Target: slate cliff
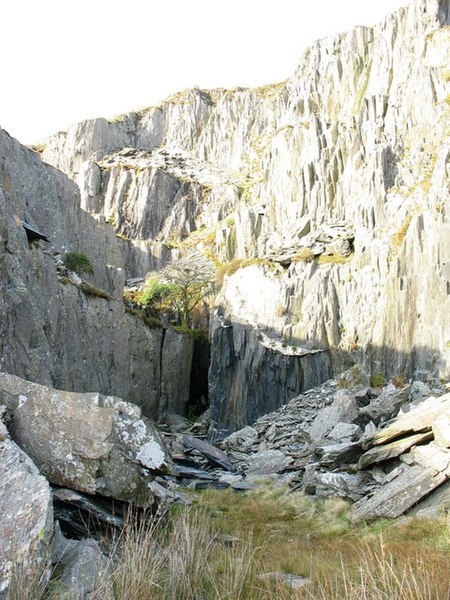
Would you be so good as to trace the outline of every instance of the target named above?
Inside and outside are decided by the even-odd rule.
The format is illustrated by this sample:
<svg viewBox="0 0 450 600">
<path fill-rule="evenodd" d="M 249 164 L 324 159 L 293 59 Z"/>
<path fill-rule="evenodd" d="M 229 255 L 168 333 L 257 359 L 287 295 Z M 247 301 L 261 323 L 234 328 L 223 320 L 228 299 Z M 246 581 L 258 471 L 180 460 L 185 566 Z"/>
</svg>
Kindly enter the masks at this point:
<svg viewBox="0 0 450 600">
<path fill-rule="evenodd" d="M 175 333 L 165 337 L 163 329 L 149 329 L 140 318 L 126 313 L 122 299 L 125 274 L 122 257 L 113 228 L 101 219 L 97 220 L 79 208 L 79 189 L 67 176 L 42 162 L 37 154 L 22 146 L 0 129 L 0 370 L 14 374 L 34 382 L 74 391 L 93 391 L 118 395 L 142 407 L 145 415 L 156 418 L 160 408 L 161 391 L 173 385 L 173 365 L 163 356 L 169 354 L 172 360 L 180 353 L 177 376 L 189 386 L 190 364 L 193 346 Z M 61 257 L 67 250 L 83 252 L 93 260 L 94 274 L 88 278 L 91 288 L 75 285 L 77 277 L 71 279 L 61 272 Z M 48 235 L 49 242 L 29 243 L 21 219 Z M 99 290 L 105 297 L 98 296 Z"/>
<path fill-rule="evenodd" d="M 317 384 L 329 377 L 329 360 L 335 370 L 362 359 L 368 372 L 408 377 L 420 368 L 442 378 L 450 375 L 449 140 L 449 98 L 450 12 L 448 0 L 415 0 L 374 28 L 359 27 L 333 38 L 320 40 L 304 53 L 294 77 L 285 82 L 252 90 L 187 90 L 154 107 L 109 121 L 102 119 L 84 122 L 47 140 L 42 159 L 65 171 L 80 186 L 82 206 L 89 212 L 106 216 L 123 237 L 122 248 L 130 275 L 142 275 L 194 247 L 199 247 L 226 267 L 223 287 L 217 303 L 229 327 L 250 327 L 272 339 L 265 345 L 274 365 L 280 359 L 280 345 L 295 363 L 297 350 L 311 350 L 314 363 L 319 349 L 324 360 L 312 384 Z M 231 398 L 251 379 L 253 363 L 237 360 L 235 371 L 211 370 L 211 404 L 216 427 L 232 430 L 250 419 Z M 222 319 L 214 319 L 212 365 L 219 365 L 226 335 Z M 273 376 L 282 385 L 276 403 L 283 403 L 304 388 L 303 382 L 291 391 L 279 371 Z M 243 354 L 249 356 L 261 351 L 259 335 L 247 335 Z M 268 393 L 260 390 L 249 396 L 248 404 L 267 408 Z M 298 370 L 294 379 L 303 380 Z"/>
</svg>

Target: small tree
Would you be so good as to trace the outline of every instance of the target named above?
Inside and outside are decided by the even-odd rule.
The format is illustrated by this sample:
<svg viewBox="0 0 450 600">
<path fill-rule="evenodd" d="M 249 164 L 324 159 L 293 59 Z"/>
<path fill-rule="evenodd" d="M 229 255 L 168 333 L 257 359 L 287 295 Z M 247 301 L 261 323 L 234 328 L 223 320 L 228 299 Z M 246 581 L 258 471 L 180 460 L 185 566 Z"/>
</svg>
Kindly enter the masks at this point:
<svg viewBox="0 0 450 600">
<path fill-rule="evenodd" d="M 144 287 L 136 299 L 140 304 L 144 305 L 152 316 L 160 316 L 161 313 L 168 309 L 172 309 L 172 296 L 177 293 L 177 287 L 173 284 L 164 283 L 160 281 L 160 275 L 156 273 L 152 273 L 147 279 Z"/>
<path fill-rule="evenodd" d="M 183 327 L 189 327 L 191 324 L 191 316 L 194 309 L 199 303 L 214 292 L 215 274 L 215 269 L 213 264 L 200 255 L 192 255 L 192 256 L 182 259 L 167 266 L 161 273 L 161 282 L 174 286 L 170 295 L 170 299 Z"/>
</svg>

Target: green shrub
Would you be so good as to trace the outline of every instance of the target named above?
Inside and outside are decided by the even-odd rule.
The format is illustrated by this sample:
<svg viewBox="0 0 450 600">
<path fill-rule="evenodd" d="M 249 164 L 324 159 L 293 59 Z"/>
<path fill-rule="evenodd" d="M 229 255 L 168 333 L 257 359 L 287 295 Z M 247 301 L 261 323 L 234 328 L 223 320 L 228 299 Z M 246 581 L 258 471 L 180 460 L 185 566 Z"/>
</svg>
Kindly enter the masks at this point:
<svg viewBox="0 0 450 600">
<path fill-rule="evenodd" d="M 66 252 L 63 259 L 64 264 L 67 269 L 74 272 L 78 274 L 86 273 L 93 274 L 94 272 L 93 266 L 90 260 L 85 254 L 78 252 Z"/>
<path fill-rule="evenodd" d="M 173 284 L 163 283 L 156 277 L 151 277 L 146 283 L 144 288 L 140 294 L 138 300 L 139 303 L 145 306 L 154 303 L 160 303 L 175 291 L 175 287 Z"/>
<path fill-rule="evenodd" d="M 385 378 L 383 374 L 381 373 L 377 373 L 371 376 L 371 386 L 374 387 L 383 387 L 385 384 Z"/>
</svg>

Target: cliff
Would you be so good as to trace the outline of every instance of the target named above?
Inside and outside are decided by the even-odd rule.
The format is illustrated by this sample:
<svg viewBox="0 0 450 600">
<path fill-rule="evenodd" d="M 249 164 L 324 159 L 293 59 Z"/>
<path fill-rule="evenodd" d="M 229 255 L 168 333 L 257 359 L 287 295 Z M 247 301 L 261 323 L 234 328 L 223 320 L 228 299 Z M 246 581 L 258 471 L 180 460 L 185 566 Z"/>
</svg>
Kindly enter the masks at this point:
<svg viewBox="0 0 450 600">
<path fill-rule="evenodd" d="M 192 343 L 176 333 L 166 336 L 162 328 L 149 328 L 143 320 L 126 312 L 122 299 L 125 276 L 122 255 L 113 228 L 101 219 L 95 219 L 79 207 L 79 189 L 67 176 L 42 162 L 38 154 L 22 146 L 5 132 L 0 130 L 0 369 L 35 382 L 71 391 L 93 391 L 118 395 L 142 407 L 145 415 L 156 419 L 160 410 L 161 391 L 172 384 L 175 368 L 164 355 L 170 355 L 172 362 L 178 354 L 182 359 L 176 370 L 179 380 L 189 386 Z M 94 274 L 88 276 L 88 285 L 76 285 L 78 277 L 68 277 L 61 268 L 64 251 L 84 252 L 93 262 Z M 20 221 L 25 221 L 45 234 L 50 242 L 30 243 Z M 174 394 L 173 403 L 177 402 L 178 395 Z"/>
<path fill-rule="evenodd" d="M 65 171 L 80 186 L 82 206 L 93 214 L 104 215 L 124 239 L 122 247 L 130 275 L 141 275 L 198 246 L 226 268 L 223 288 L 217 302 L 227 319 L 261 330 L 275 341 L 296 349 L 329 350 L 335 370 L 362 359 L 368 372 L 408 377 L 423 369 L 438 377 L 448 377 L 450 366 L 449 334 L 450 326 L 449 206 L 449 3 L 445 0 L 415 0 L 374 28 L 359 27 L 333 38 L 320 40 L 305 52 L 293 77 L 285 82 L 256 89 L 214 90 L 186 90 L 155 107 L 109 120 L 101 119 L 84 122 L 47 140 L 42 159 Z M 229 397 L 249 379 L 249 373 L 223 377 L 213 371 L 212 405 L 225 410 L 213 390 L 221 388 L 221 398 Z M 285 390 L 279 393 L 285 403 L 290 394 Z M 251 403 L 267 401 L 252 396 Z M 246 351 L 251 354 L 259 348 L 254 345 Z"/>
</svg>

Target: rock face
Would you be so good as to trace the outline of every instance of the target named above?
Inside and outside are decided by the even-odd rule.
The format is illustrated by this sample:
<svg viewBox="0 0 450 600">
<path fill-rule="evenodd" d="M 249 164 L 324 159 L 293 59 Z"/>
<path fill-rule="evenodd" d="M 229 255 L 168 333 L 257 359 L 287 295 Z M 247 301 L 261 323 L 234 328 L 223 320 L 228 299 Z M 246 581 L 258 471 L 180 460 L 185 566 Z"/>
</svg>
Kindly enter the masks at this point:
<svg viewBox="0 0 450 600">
<path fill-rule="evenodd" d="M 113 228 L 101 219 L 96 220 L 79 208 L 79 189 L 65 175 L 42 163 L 38 155 L 23 147 L 0 129 L 0 368 L 29 380 L 67 390 L 98 392 L 117 395 L 142 407 L 146 416 L 156 419 L 160 411 L 161 388 L 173 387 L 173 369 L 161 366 L 171 360 L 176 362 L 181 381 L 189 383 L 191 364 L 182 336 L 174 333 L 166 337 L 169 356 L 164 358 L 164 337 L 162 328 L 149 328 L 141 319 L 126 312 L 122 300 L 125 271 L 122 255 Z M 93 262 L 94 274 L 86 277 L 89 285 L 75 286 L 76 278 L 68 278 L 61 268 L 61 256 L 66 250 L 84 252 Z M 48 236 L 50 243 L 29 244 L 20 220 L 30 223 Z M 181 405 L 183 400 L 172 394 L 172 402 Z"/>
<path fill-rule="evenodd" d="M 331 376 L 331 361 L 327 351 L 305 351 L 283 348 L 281 344 L 271 344 L 267 336 L 248 326 L 227 321 L 216 313 L 211 320 L 211 343 L 212 351 L 209 381 L 210 385 L 209 396 L 211 409 L 212 427 L 210 434 L 213 439 L 220 439 L 234 431 L 254 422 L 259 416 L 273 411 L 293 398 L 303 391 L 317 385 Z"/>
<path fill-rule="evenodd" d="M 251 282 L 248 271 L 227 276 L 219 302 L 232 322 L 246 322 L 297 347 L 331 348 L 334 369 L 338 370 L 360 350 L 369 371 L 410 377 L 419 367 L 444 377 L 449 376 L 450 280 L 448 247 L 449 225 L 448 119 L 449 6 L 447 0 L 414 0 L 373 28 L 359 27 L 333 38 L 320 40 L 305 52 L 293 77 L 281 84 L 250 90 L 187 90 L 159 105 L 109 122 L 104 119 L 87 121 L 49 139 L 43 154 L 44 160 L 62 169 L 80 185 L 82 204 L 92 212 L 106 215 L 129 240 L 126 249 L 132 275 L 141 275 L 143 268 L 164 263 L 177 253 L 200 244 L 222 262 L 240 259 L 267 261 L 281 268 L 276 276 L 258 263 Z"/>
<path fill-rule="evenodd" d="M 38 577 L 42 574 L 44 583 L 50 576 L 50 563 L 49 548 L 53 533 L 53 515 L 50 486 L 30 459 L 10 438 L 0 419 L 0 529 L 1 533 L 0 556 L 0 599 L 5 600 L 11 584 L 11 579 L 14 568 L 19 569 L 23 567 L 29 576 L 34 572 Z"/>
<path fill-rule="evenodd" d="M 11 430 L 13 438 L 35 462 L 41 471 L 52 483 L 92 494 L 99 494 L 145 506 L 150 505 L 154 499 L 149 485 L 156 474 L 173 472 L 173 465 L 156 430 L 149 421 L 142 416 L 138 407 L 111 396 L 104 396 L 94 393 L 81 394 L 56 390 L 28 382 L 11 375 L 0 373 L 0 400 L 14 416 Z"/>
</svg>

